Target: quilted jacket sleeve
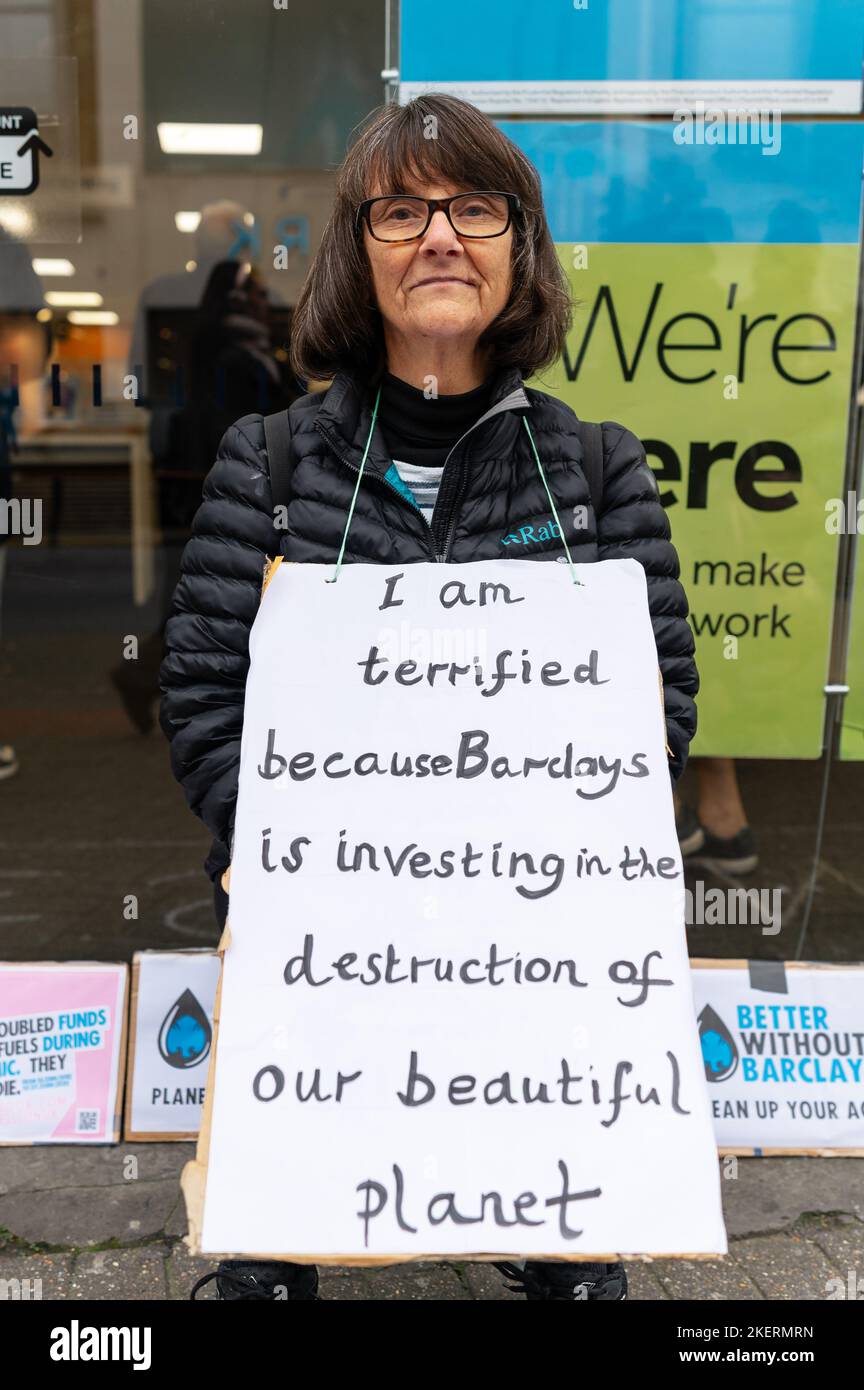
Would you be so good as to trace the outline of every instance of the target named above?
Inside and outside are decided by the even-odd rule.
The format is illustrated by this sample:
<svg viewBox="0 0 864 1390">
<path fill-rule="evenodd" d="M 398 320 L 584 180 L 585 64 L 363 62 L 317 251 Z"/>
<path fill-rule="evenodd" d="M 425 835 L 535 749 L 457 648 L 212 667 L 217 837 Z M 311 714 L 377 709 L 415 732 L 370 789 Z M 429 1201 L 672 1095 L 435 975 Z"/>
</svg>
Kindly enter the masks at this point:
<svg viewBox="0 0 864 1390">
<path fill-rule="evenodd" d="M 697 729 L 695 698 L 700 685 L 694 658 L 694 639 L 687 617 L 690 608 L 680 578 L 679 556 L 671 542 L 670 522 L 659 500 L 657 485 L 638 438 L 619 424 L 604 421 L 604 491 L 597 523 L 600 559 L 633 557 L 641 563 L 646 571 L 649 607 L 663 681 L 668 745 L 672 752 L 669 763 L 673 783 L 678 781 L 686 763 L 689 745 Z"/>
<path fill-rule="evenodd" d="M 219 841 L 230 844 L 237 792 L 246 677 L 249 665 L 249 633 L 257 613 L 265 560 L 278 551 L 278 536 L 274 529 L 270 485 L 261 416 L 251 414 L 230 425 L 219 443 L 216 460 L 204 482 L 202 501 L 193 521 L 192 535 L 183 552 L 181 571 L 165 633 L 165 653 L 160 672 L 161 691 L 160 724 L 170 743 L 171 768 L 183 787 L 189 805 Z"/>
</svg>

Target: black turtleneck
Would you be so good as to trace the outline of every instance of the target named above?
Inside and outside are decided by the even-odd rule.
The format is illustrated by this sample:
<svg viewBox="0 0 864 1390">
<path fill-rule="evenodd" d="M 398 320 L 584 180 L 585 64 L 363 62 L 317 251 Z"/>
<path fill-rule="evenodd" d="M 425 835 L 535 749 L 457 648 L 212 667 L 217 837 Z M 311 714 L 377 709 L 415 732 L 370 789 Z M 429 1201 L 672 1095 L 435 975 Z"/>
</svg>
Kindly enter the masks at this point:
<svg viewBox="0 0 864 1390">
<path fill-rule="evenodd" d="M 448 453 L 458 438 L 488 409 L 492 385 L 491 376 L 480 386 L 468 392 L 426 399 L 424 391 L 387 372 L 382 379 L 378 418 L 391 458 L 426 467 L 442 467 Z"/>
</svg>

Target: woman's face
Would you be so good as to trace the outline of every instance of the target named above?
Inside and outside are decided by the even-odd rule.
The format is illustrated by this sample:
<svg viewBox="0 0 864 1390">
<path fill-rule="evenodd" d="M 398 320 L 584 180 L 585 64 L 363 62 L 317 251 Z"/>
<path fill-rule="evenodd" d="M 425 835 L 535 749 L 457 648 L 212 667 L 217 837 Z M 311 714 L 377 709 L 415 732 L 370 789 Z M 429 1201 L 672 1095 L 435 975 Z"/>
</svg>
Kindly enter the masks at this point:
<svg viewBox="0 0 864 1390">
<path fill-rule="evenodd" d="M 383 243 L 373 238 L 364 223 L 364 237 L 378 306 L 384 322 L 385 338 L 400 340 L 458 340 L 472 344 L 507 305 L 511 289 L 512 224 L 503 235 L 481 239 L 459 238 L 442 210 L 438 209 L 423 236 L 410 242 Z M 464 186 L 437 184 L 412 187 L 406 191 L 429 198 L 441 198 L 473 190 Z M 373 189 L 369 197 L 387 194 L 388 189 Z"/>
</svg>

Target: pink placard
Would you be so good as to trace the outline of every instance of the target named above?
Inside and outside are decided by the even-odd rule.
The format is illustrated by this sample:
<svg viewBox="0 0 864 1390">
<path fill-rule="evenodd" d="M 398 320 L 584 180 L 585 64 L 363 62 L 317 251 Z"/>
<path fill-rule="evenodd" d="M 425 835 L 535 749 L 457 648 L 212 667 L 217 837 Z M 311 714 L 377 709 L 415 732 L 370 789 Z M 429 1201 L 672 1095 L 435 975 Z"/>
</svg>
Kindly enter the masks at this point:
<svg viewBox="0 0 864 1390">
<path fill-rule="evenodd" d="M 124 1038 L 128 966 L 116 964 L 4 964 L 0 964 L 0 1143 L 23 1144 L 38 1142 L 95 1143 L 115 1142 L 119 1137 L 121 1043 Z"/>
</svg>

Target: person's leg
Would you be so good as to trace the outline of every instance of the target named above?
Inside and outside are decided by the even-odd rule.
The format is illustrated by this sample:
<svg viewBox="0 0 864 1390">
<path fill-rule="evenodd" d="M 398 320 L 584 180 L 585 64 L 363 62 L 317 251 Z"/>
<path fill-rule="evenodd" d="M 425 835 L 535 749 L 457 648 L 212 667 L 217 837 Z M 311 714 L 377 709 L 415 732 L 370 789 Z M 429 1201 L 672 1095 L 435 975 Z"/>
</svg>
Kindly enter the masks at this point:
<svg viewBox="0 0 864 1390">
<path fill-rule="evenodd" d="M 190 1294 L 190 1299 L 195 1301 L 199 1290 L 211 1281 L 215 1281 L 218 1299 L 226 1301 L 251 1300 L 319 1301 L 317 1267 L 284 1261 L 227 1260 L 219 1263 L 216 1269 L 197 1281 Z M 224 928 L 229 906 L 229 896 L 224 891 L 218 876 L 214 881 L 214 909 L 220 933 Z"/>
<path fill-rule="evenodd" d="M 725 839 L 732 838 L 748 824 L 738 785 L 735 760 L 723 757 L 701 757 L 695 760 L 698 780 L 698 800 L 697 809 L 701 825 L 714 836 Z"/>
<path fill-rule="evenodd" d="M 693 863 L 702 863 L 709 867 L 713 865 L 730 874 L 745 874 L 753 871 L 759 863 L 755 837 L 748 823 L 738 785 L 735 761 L 731 758 L 699 757 L 692 760 L 698 783 L 696 812 L 676 795 L 676 828 L 683 857 Z"/>
<path fill-rule="evenodd" d="M 698 792 L 698 819 L 704 830 L 704 841 L 695 858 L 709 866 L 713 865 L 733 875 L 751 873 L 759 863 L 754 833 L 748 823 L 738 785 L 735 761 L 730 758 L 698 758 L 697 762 Z"/>
</svg>

